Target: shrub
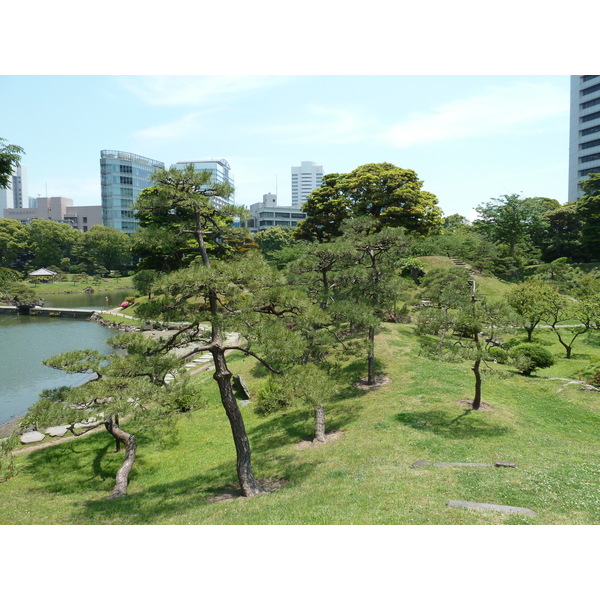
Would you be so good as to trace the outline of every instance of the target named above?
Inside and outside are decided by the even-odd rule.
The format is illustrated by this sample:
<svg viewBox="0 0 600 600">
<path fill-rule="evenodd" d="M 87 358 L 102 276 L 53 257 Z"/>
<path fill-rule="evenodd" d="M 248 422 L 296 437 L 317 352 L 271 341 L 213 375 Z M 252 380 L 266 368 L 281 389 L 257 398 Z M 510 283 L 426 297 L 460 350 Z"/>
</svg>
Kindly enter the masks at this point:
<svg viewBox="0 0 600 600">
<path fill-rule="evenodd" d="M 505 364 L 508 360 L 508 354 L 506 350 L 497 346 L 492 346 L 487 351 L 489 358 L 500 364 Z"/>
<path fill-rule="evenodd" d="M 592 361 L 581 375 L 582 379 L 588 383 L 595 386 L 600 386 L 600 360 L 597 359 Z"/>
<path fill-rule="evenodd" d="M 263 388 L 258 392 L 256 400 L 255 412 L 259 415 L 263 416 L 288 408 L 292 405 L 292 399 L 289 393 L 286 392 L 282 383 L 283 377 L 279 377 L 269 376 Z"/>
<path fill-rule="evenodd" d="M 533 343 L 520 343 L 511 350 L 510 355 L 513 360 L 516 367 L 519 372 L 525 375 L 529 375 L 537 369 L 550 367 L 555 363 L 554 359 L 551 353 L 541 345 Z"/>
</svg>

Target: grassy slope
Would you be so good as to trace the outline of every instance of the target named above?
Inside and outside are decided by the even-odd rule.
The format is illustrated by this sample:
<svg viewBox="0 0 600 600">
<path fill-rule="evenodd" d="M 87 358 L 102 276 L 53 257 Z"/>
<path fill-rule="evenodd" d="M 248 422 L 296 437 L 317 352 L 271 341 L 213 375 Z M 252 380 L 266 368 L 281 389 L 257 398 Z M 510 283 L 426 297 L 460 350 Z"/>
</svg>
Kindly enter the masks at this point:
<svg viewBox="0 0 600 600">
<path fill-rule="evenodd" d="M 410 325 L 386 324 L 377 341 L 381 370 L 392 378 L 391 384 L 367 393 L 350 388 L 327 408 L 328 430 L 344 429 L 342 437 L 324 446 L 298 449 L 295 442 L 312 437 L 312 413 L 301 407 L 263 419 L 256 416 L 250 406 L 242 409 L 251 441 L 255 472 L 258 478 L 287 478 L 287 485 L 278 492 L 248 500 L 211 503 L 210 495 L 236 484 L 234 451 L 230 430 L 209 371 L 194 379 L 208 407 L 177 419 L 176 436 L 160 441 L 140 433 L 138 456 L 131 480 L 129 497 L 114 502 L 106 501 L 122 456 L 113 454 L 114 445 L 106 432 L 17 457 L 19 476 L 0 485 L 0 523 L 230 524 L 600 524 L 600 396 L 546 377 L 576 377 L 593 357 L 600 357 L 600 335 L 577 343 L 572 360 L 563 360 L 564 352 L 550 331 L 539 331 L 536 337 L 559 359 L 556 365 L 529 379 L 515 374 L 508 366 L 497 365 L 484 379 L 484 399 L 494 410 L 469 413 L 456 402 L 471 397 L 473 385 L 469 364 L 432 361 L 419 355 L 419 344 Z M 452 499 L 525 506 L 537 512 L 537 517 L 446 508 L 445 501 Z M 518 469 L 410 467 L 418 459 L 443 462 L 491 462 L 502 460 L 518 462 Z M 233 355 L 230 364 L 233 372 L 242 374 L 255 394 L 265 373 L 252 360 Z M 509 286 L 490 278 L 481 278 L 491 296 Z M 363 362 L 348 364 L 349 381 L 364 375 Z"/>
<path fill-rule="evenodd" d="M 45 283 L 27 283 L 27 286 L 37 294 L 43 296 L 43 295 L 63 293 L 67 292 L 72 293 L 81 293 L 87 287 L 93 287 L 94 291 L 100 293 L 123 289 L 132 289 L 133 294 L 133 286 L 131 277 L 110 278 L 101 279 L 98 285 L 91 277 L 86 279 L 82 278 L 77 279 L 75 276 L 68 276 L 73 280 L 65 281 L 57 281 Z"/>
<path fill-rule="evenodd" d="M 312 434 L 312 415 L 303 407 L 264 419 L 255 416 L 250 407 L 243 408 L 254 454 L 254 464 L 257 477 L 286 477 L 289 483 L 278 492 L 249 500 L 209 503 L 209 495 L 235 484 L 235 457 L 228 424 L 217 397 L 215 385 L 209 372 L 196 379 L 207 401 L 207 408 L 177 420 L 177 438 L 160 442 L 139 435 L 139 452 L 127 498 L 114 502 L 103 500 L 112 487 L 121 456 L 115 455 L 108 434 L 102 433 L 18 457 L 19 476 L 0 485 L 0 524 L 38 523 L 301 524 L 490 524 L 499 523 L 564 524 L 600 524 L 600 470 L 598 432 L 600 428 L 600 405 L 598 395 L 569 386 L 561 393 L 562 382 L 513 375 L 508 367 L 499 367 L 497 375 L 485 378 L 484 398 L 495 410 L 475 413 L 466 411 L 455 402 L 472 394 L 472 378 L 467 364 L 439 363 L 419 356 L 411 325 L 387 325 L 380 336 L 380 358 L 393 383 L 369 393 L 351 391 L 328 408 L 328 429 L 344 429 L 344 436 L 324 446 L 300 450 L 294 444 Z M 448 498 L 523 506 L 536 510 L 538 517 L 533 517 L 446 508 Z M 575 375 L 592 355 L 600 355 L 598 341 L 581 345 L 573 361 L 562 361 L 541 375 L 561 377 Z M 474 468 L 410 468 L 419 459 L 438 461 L 516 461 L 518 469 Z M 260 373 L 250 359 L 233 358 L 232 371 L 243 374 L 255 392 L 260 385 Z M 562 353 L 548 331 L 541 338 L 558 357 Z M 349 365 L 352 376 L 363 365 Z"/>
</svg>

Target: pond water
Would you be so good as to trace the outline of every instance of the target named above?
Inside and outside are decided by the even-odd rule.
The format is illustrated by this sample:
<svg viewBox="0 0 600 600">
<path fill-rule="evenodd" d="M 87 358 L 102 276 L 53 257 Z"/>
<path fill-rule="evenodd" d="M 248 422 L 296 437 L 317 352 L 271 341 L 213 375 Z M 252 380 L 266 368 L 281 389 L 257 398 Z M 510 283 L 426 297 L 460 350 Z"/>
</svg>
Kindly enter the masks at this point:
<svg viewBox="0 0 600 600">
<path fill-rule="evenodd" d="M 65 385 L 74 386 L 82 384 L 89 379 L 90 374 L 69 374 L 43 365 L 41 361 L 56 354 L 70 350 L 95 349 L 108 354 L 112 349 L 104 342 L 116 332 L 91 321 L 14 315 L 0 315 L 0 424 L 5 422 L 16 416 L 23 416 L 28 408 L 37 401 L 39 393 L 44 390 Z M 98 300 L 88 297 L 85 304 L 75 306 L 87 307 Z M 62 306 L 70 308 L 74 306 L 58 302 L 51 305 L 47 301 L 46 306 Z M 67 297 L 74 299 L 75 295 L 61 295 L 61 300 Z M 101 294 L 104 303 L 106 294 Z M 112 308 L 118 304 L 111 304 Z M 80 296 L 91 296 L 86 294 Z"/>
<path fill-rule="evenodd" d="M 44 307 L 53 308 L 72 308 L 109 309 L 118 307 L 125 298 L 134 294 L 134 290 L 129 289 L 106 292 L 61 294 L 49 294 L 43 297 L 44 303 Z"/>
</svg>

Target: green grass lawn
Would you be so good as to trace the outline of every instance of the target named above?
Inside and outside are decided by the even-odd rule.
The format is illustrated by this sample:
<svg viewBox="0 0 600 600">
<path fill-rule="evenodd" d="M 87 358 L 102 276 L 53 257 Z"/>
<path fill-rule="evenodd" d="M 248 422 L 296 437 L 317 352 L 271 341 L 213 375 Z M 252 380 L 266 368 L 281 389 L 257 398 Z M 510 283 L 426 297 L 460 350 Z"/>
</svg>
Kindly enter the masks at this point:
<svg viewBox="0 0 600 600">
<path fill-rule="evenodd" d="M 220 404 L 211 372 L 203 373 L 193 380 L 206 402 L 206 408 L 178 418 L 172 435 L 159 440 L 137 431 L 139 447 L 127 498 L 107 502 L 122 455 L 114 454 L 114 441 L 105 431 L 17 457 L 18 476 L 0 485 L 0 524 L 501 524 L 600 524 L 600 395 L 547 377 L 575 378 L 593 356 L 600 357 L 600 341 L 593 336 L 575 346 L 573 358 L 567 362 L 551 331 L 536 332 L 535 337 L 559 358 L 556 365 L 528 378 L 515 374 L 509 365 L 497 365 L 484 378 L 483 397 L 493 410 L 472 412 L 457 403 L 473 396 L 473 378 L 468 363 L 437 362 L 421 356 L 411 325 L 386 324 L 378 339 L 378 356 L 381 370 L 392 378 L 390 384 L 366 393 L 349 386 L 327 409 L 327 429 L 345 432 L 337 439 L 319 447 L 297 448 L 297 443 L 311 438 L 314 417 L 302 406 L 263 419 L 254 414 L 251 405 L 242 408 L 252 447 L 255 476 L 262 478 L 283 478 L 288 482 L 280 491 L 248 499 L 212 503 L 212 496 L 236 485 L 235 454 L 228 422 Z M 535 517 L 445 507 L 448 499 L 529 507 L 537 513 Z M 253 360 L 231 355 L 230 370 L 243 375 L 254 395 L 260 387 L 264 372 Z M 486 467 L 474 468 L 410 467 L 419 459 L 443 462 L 517 462 L 517 469 Z M 363 362 L 348 363 L 348 380 L 365 375 Z"/>
<path fill-rule="evenodd" d="M 102 278 L 96 281 L 92 277 L 88 277 L 69 275 L 69 281 L 57 281 L 42 283 L 26 283 L 29 288 L 35 291 L 36 294 L 41 295 L 55 294 L 69 292 L 73 293 L 78 292 L 83 292 L 84 288 L 91 287 L 98 293 L 123 289 L 131 289 L 133 294 L 133 286 L 131 277 L 110 278 Z"/>
</svg>

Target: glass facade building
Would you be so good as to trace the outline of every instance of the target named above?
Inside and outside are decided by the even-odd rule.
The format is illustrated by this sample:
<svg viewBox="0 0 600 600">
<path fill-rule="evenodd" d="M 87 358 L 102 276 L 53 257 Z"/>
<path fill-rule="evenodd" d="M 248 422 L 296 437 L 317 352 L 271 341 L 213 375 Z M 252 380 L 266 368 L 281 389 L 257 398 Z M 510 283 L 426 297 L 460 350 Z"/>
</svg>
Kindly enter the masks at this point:
<svg viewBox="0 0 600 600">
<path fill-rule="evenodd" d="M 207 159 L 206 160 L 188 161 L 178 161 L 174 166 L 178 169 L 183 170 L 189 165 L 193 165 L 195 171 L 211 171 L 211 183 L 228 183 L 234 188 L 234 180 L 230 165 L 226 159 Z M 229 198 L 217 197 L 212 198 L 213 204 L 219 208 L 228 204 L 233 204 L 233 196 Z"/>
<path fill-rule="evenodd" d="M 569 179 L 568 198 L 569 202 L 574 202 L 582 196 L 581 180 L 586 179 L 592 173 L 600 173 L 600 75 L 577 75 L 571 77 L 571 103 L 570 126 L 569 163 Z"/>
<path fill-rule="evenodd" d="M 154 171 L 164 168 L 164 163 L 148 158 L 127 152 L 112 150 L 102 150 L 100 160 L 101 180 L 102 216 L 103 224 L 127 233 L 133 233 L 138 227 L 138 222 L 134 213 L 134 204 L 140 192 L 151 185 L 150 176 Z"/>
</svg>

